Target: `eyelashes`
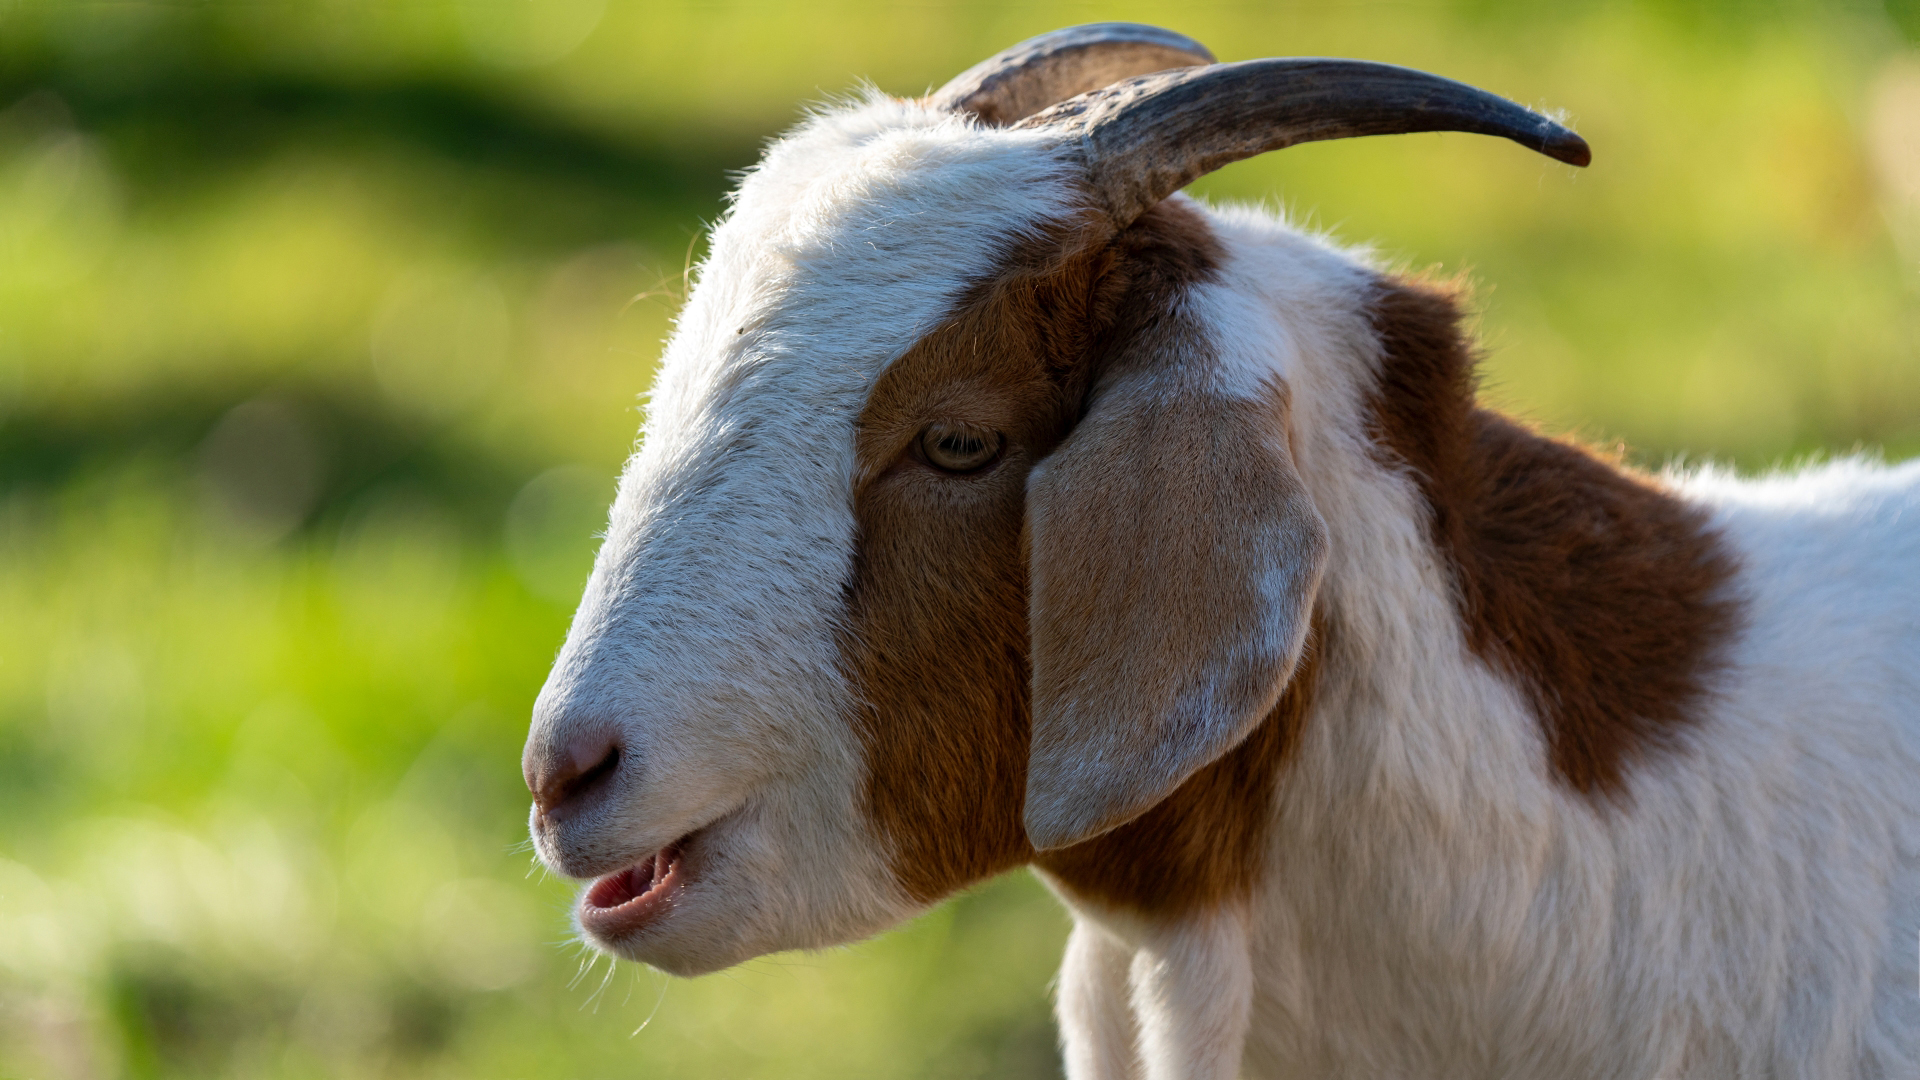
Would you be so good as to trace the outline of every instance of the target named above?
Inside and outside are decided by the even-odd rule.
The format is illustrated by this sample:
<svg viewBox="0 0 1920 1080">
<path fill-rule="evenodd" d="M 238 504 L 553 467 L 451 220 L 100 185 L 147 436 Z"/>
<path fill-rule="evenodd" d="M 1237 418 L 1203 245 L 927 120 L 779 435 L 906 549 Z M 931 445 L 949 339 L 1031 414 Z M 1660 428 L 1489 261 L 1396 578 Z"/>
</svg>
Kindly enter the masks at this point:
<svg viewBox="0 0 1920 1080">
<path fill-rule="evenodd" d="M 968 425 L 935 422 L 920 435 L 919 446 L 922 455 L 928 463 L 945 472 L 959 474 L 975 472 L 991 464 L 1000 456 L 1005 440 L 1000 432 Z"/>
</svg>

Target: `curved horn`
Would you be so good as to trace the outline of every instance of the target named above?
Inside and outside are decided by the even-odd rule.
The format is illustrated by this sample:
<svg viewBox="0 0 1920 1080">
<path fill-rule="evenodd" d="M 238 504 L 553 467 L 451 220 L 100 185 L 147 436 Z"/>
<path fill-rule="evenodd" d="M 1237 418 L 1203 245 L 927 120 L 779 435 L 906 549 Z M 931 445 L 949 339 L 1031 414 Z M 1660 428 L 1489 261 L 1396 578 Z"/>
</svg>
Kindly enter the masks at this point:
<svg viewBox="0 0 1920 1080">
<path fill-rule="evenodd" d="M 1229 163 L 1304 142 L 1362 136 L 1437 131 L 1463 131 L 1504 137 L 1570 165 L 1587 166 L 1590 150 L 1578 135 L 1548 118 L 1498 96 L 1449 79 L 1398 66 L 1354 60 L 1311 58 L 1276 58 L 1150 74 L 1079 95 L 1024 120 L 1019 126 L 1057 126 L 1080 136 L 1091 183 L 1114 221 L 1123 228 L 1152 206 L 1194 180 Z"/>
<path fill-rule="evenodd" d="M 1057 30 L 1014 45 L 958 75 L 927 99 L 934 108 L 971 112 L 987 125 L 998 126 L 1013 124 L 1056 103 L 1129 77 L 1179 67 L 1214 63 L 1214 57 L 1206 47 L 1186 36 L 1145 24 L 1112 22 L 1081 25 Z"/>
</svg>

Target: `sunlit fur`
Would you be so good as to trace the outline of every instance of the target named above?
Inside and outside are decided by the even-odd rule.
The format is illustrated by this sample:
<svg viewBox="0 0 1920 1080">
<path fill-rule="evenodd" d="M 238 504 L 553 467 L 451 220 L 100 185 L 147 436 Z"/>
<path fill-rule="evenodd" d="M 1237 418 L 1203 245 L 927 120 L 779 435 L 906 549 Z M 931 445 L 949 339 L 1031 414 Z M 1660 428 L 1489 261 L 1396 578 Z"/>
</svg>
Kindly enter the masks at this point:
<svg viewBox="0 0 1920 1080">
<path fill-rule="evenodd" d="M 1709 507 L 1739 560 L 1748 623 L 1683 745 L 1636 765 L 1627 798 L 1604 804 L 1554 782 L 1539 724 L 1519 690 L 1470 653 L 1413 478 L 1383 463 L 1367 432 L 1366 400 L 1383 358 L 1364 309 L 1375 266 L 1255 211 L 1208 212 L 1228 257 L 1218 279 L 1189 297 L 1218 347 L 1217 390 L 1242 397 L 1275 377 L 1290 390 L 1293 455 L 1330 537 L 1317 605 L 1329 628 L 1313 709 L 1277 791 L 1265 877 L 1244 911 L 1228 905 L 1173 921 L 1117 912 L 1066 894 L 1078 920 L 1058 991 L 1067 1062 L 1074 1077 L 1601 1077 L 1639 1080 L 1920 1076 L 1920 616 L 1920 464 L 1890 470 L 1850 461 L 1758 483 L 1709 472 L 1672 478 L 1678 492 Z M 551 753 L 580 731 L 617 730 L 631 750 L 606 809 L 542 838 L 542 858 L 576 876 L 611 871 L 710 821 L 701 891 L 639 940 L 597 943 L 677 972 L 708 971 L 770 950 L 852 940 L 913 911 L 886 873 L 886 838 L 867 834 L 856 801 L 863 770 L 833 632 L 856 541 L 850 507 L 853 424 L 872 382 L 1020 237 L 1067 216 L 1075 202 L 1059 149 L 1037 134 L 975 128 L 905 103 L 876 100 L 821 116 L 775 147 L 743 184 L 665 356 L 640 451 L 629 466 L 587 595 L 537 708 L 529 753 Z"/>
</svg>

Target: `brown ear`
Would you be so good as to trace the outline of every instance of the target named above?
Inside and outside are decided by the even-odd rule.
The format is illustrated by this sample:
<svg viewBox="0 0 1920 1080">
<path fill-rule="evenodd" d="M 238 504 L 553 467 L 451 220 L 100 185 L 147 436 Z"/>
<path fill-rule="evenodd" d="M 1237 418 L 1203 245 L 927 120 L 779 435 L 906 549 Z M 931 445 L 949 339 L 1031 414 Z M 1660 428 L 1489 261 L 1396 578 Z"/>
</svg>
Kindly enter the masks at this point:
<svg viewBox="0 0 1920 1080">
<path fill-rule="evenodd" d="M 1276 704 L 1303 648 L 1327 547 L 1326 530 L 1295 468 L 1287 440 L 1287 389 L 1273 382 L 1263 398 L 1232 397 L 1207 386 L 1206 372 L 1172 372 L 1148 363 L 1109 372 L 1075 431 L 1034 471 L 1028 487 L 1031 554 L 1032 744 L 1024 815 L 1029 839 L 1040 851 L 1068 846 L 1119 826 L 1151 808 L 1194 773 L 1238 744 Z"/>
</svg>

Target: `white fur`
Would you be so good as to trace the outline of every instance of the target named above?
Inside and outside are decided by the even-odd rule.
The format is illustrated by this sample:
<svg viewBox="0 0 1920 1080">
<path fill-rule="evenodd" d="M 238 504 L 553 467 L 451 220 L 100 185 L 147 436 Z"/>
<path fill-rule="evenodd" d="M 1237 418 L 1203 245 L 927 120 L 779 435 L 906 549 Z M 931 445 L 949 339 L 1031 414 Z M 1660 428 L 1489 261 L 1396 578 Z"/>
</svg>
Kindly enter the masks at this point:
<svg viewBox="0 0 1920 1080">
<path fill-rule="evenodd" d="M 1068 940 L 1056 991 L 1056 1007 L 1060 1022 L 1063 1053 L 1068 1076 L 1133 1080 L 1138 1077 L 1139 1025 L 1128 992 L 1131 966 L 1137 948 L 1101 926 L 1101 919 L 1078 917 Z"/>
<path fill-rule="evenodd" d="M 1373 266 L 1254 211 L 1207 211 L 1229 255 L 1219 281 L 1188 298 L 1218 346 L 1217 390 L 1245 397 L 1276 377 L 1290 388 L 1295 459 L 1332 539 L 1320 596 L 1332 629 L 1312 713 L 1275 800 L 1268 874 L 1250 908 L 1159 922 L 1122 918 L 1064 894 L 1077 916 L 1058 999 L 1072 1077 L 1517 1077 L 1639 1080 L 1915 1077 L 1920 1065 L 1920 465 L 1886 470 L 1853 461 L 1754 483 L 1711 472 L 1675 478 L 1684 495 L 1710 507 L 1739 556 L 1753 627 L 1739 638 L 1724 683 L 1680 752 L 1657 756 L 1632 772 L 1630 804 L 1606 809 L 1552 781 L 1541 730 L 1516 688 L 1470 655 L 1411 480 L 1380 465 L 1365 433 L 1363 404 L 1382 357 L 1361 309 Z M 853 421 L 875 379 L 1019 238 L 1072 209 L 1061 150 L 1036 133 L 983 130 L 883 99 L 824 115 L 776 146 L 743 185 L 665 357 L 641 449 L 627 470 L 589 590 L 537 709 L 529 755 L 554 754 L 580 733 L 612 729 L 633 749 L 609 808 L 541 835 L 543 858 L 579 875 L 613 870 L 702 825 L 716 868 L 705 892 L 643 942 L 601 943 L 676 971 L 709 970 L 765 951 L 863 937 L 913 910 L 885 873 L 885 838 L 865 835 L 857 802 L 862 772 L 833 626 L 852 555 Z"/>
<path fill-rule="evenodd" d="M 1140 1024 L 1139 1051 L 1145 1080 L 1233 1080 L 1239 1074 L 1255 986 L 1248 916 L 1236 907 L 1224 907 L 1151 929 L 1134 954 L 1130 970 L 1131 1004 Z"/>
</svg>

